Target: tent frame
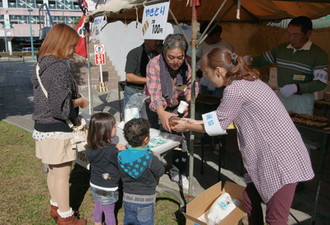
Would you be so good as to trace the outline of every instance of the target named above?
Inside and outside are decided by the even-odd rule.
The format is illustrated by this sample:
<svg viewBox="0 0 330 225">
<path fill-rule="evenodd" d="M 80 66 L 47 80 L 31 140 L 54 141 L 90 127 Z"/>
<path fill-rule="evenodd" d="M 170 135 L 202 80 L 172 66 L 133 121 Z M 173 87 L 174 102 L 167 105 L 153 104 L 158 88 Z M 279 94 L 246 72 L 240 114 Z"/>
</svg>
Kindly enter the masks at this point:
<svg viewBox="0 0 330 225">
<path fill-rule="evenodd" d="M 192 9 L 191 27 L 192 27 L 191 33 L 191 37 L 190 42 L 182 29 L 177 19 L 171 9 L 169 11 L 176 25 L 179 27 L 180 31 L 184 36 L 186 40 L 191 46 L 191 55 L 192 61 L 191 65 L 192 71 L 192 89 L 191 91 L 192 95 L 190 105 L 191 105 L 190 110 L 191 118 L 195 119 L 195 101 L 196 73 L 196 48 L 206 39 L 209 34 L 222 20 L 229 11 L 236 5 L 237 7 L 237 14 L 236 16 L 239 20 L 239 11 L 241 10 L 240 1 L 242 0 L 235 0 L 231 5 L 224 13 L 215 23 L 212 27 L 210 27 L 212 23 L 226 4 L 228 0 L 224 0 L 213 17 L 210 21 L 207 27 L 201 36 L 199 40 L 197 40 L 197 31 L 199 26 L 198 24 L 197 17 L 198 7 L 200 3 L 200 0 L 188 0 Z M 145 6 L 164 2 L 168 2 L 170 0 L 151 0 L 136 4 L 129 8 L 122 10 L 119 12 L 99 12 L 95 14 L 90 16 L 86 15 L 85 23 L 93 22 L 94 17 L 103 16 L 110 17 L 110 13 L 115 14 L 134 9 L 137 10 L 137 9 Z M 188 198 L 191 199 L 193 198 L 192 193 L 192 188 L 194 161 L 194 133 L 189 131 L 189 145 L 190 149 L 189 153 L 189 181 Z M 313 3 L 330 3 L 330 0 L 273 0 L 271 1 L 286 2 Z M 316 210 L 317 205 L 315 202 L 314 208 L 314 212 L 311 219 L 311 224 L 315 224 L 315 217 L 317 209 Z M 261 21 L 243 7 L 241 8 L 257 21 Z M 91 100 L 91 88 L 88 84 L 88 92 Z M 89 41 L 89 31 L 86 34 L 86 42 Z M 88 64 L 88 68 L 90 68 L 89 57 L 87 58 Z M 291 214 L 298 223 L 299 221 Z M 87 55 L 89 55 L 88 48 L 87 49 Z M 88 46 L 88 43 L 85 45 Z"/>
<path fill-rule="evenodd" d="M 198 5 L 199 7 L 199 0 L 190 0 L 190 5 L 192 9 L 192 16 L 191 25 L 192 29 L 191 34 L 191 39 L 189 40 L 185 33 L 182 29 L 176 17 L 170 8 L 169 12 L 178 28 L 179 27 L 180 31 L 184 36 L 187 43 L 191 45 L 191 55 L 192 61 L 191 65 L 192 71 L 192 83 L 190 109 L 190 114 L 191 118 L 195 119 L 195 108 L 196 104 L 195 88 L 197 84 L 196 79 L 196 49 L 206 38 L 211 31 L 220 23 L 221 19 L 217 20 L 216 24 L 210 28 L 210 24 L 212 23 L 223 8 L 227 1 L 228 0 L 224 0 L 213 17 L 206 29 L 201 36 L 199 40 L 197 40 L 197 31 L 199 27 L 197 19 Z M 195 137 L 194 133 L 190 131 L 189 134 L 189 182 L 188 197 L 192 199 L 192 188 L 194 161 L 194 141 Z M 168 0 L 152 0 L 147 2 L 137 4 L 125 10 L 130 10 L 135 9 L 149 5 L 165 2 Z M 86 15 L 85 23 L 92 22 L 94 17 L 103 16 L 108 16 L 109 14 L 102 12 L 100 12 L 93 15 L 93 18 Z M 236 4 L 233 3 L 223 16 Z M 89 39 L 89 33 L 87 33 L 86 43 Z M 87 56 L 89 54 L 87 48 Z M 108 24 L 107 23 L 102 29 Z M 90 90 L 90 87 L 87 88 Z"/>
</svg>

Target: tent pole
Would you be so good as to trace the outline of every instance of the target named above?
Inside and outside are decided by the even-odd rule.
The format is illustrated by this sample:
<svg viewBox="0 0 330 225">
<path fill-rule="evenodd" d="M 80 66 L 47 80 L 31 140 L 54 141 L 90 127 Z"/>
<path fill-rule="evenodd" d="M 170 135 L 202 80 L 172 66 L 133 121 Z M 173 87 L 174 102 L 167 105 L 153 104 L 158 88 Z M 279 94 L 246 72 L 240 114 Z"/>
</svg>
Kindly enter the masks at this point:
<svg viewBox="0 0 330 225">
<path fill-rule="evenodd" d="M 227 0 L 225 0 L 218 9 L 216 13 L 213 17 L 204 31 L 201 36 L 197 44 L 198 47 L 207 37 L 210 32 L 211 34 L 211 31 L 216 27 L 214 26 L 210 28 L 212 29 L 209 29 L 211 24 L 215 19 L 217 17 L 221 10 L 224 6 L 226 4 Z M 234 2 L 230 8 L 230 9 L 234 6 Z M 217 24 L 219 24 L 220 20 L 219 21 L 218 19 Z"/>
<path fill-rule="evenodd" d="M 176 24 L 184 37 L 187 42 L 188 44 L 189 42 L 189 40 L 185 33 L 181 27 L 179 23 L 176 18 L 171 9 L 169 9 L 169 11 Z"/>
<path fill-rule="evenodd" d="M 191 51 L 192 58 L 191 62 L 192 70 L 192 82 L 191 97 L 190 110 L 191 118 L 195 119 L 195 98 L 196 76 L 196 45 L 197 29 L 198 25 L 197 20 L 197 11 L 196 2 L 200 0 L 193 0 L 191 1 L 192 7 L 192 22 L 191 41 L 192 53 Z M 194 134 L 191 130 L 189 133 L 189 146 L 190 150 L 189 159 L 189 181 L 188 198 L 192 198 L 192 183 L 194 175 L 193 173 L 194 171 Z"/>
<path fill-rule="evenodd" d="M 93 101 L 91 83 L 91 71 L 90 67 L 89 52 L 89 32 L 86 32 L 85 35 L 86 45 L 87 61 L 88 77 L 88 98 L 90 103 L 89 104 L 89 114 L 92 115 L 93 113 Z"/>
</svg>

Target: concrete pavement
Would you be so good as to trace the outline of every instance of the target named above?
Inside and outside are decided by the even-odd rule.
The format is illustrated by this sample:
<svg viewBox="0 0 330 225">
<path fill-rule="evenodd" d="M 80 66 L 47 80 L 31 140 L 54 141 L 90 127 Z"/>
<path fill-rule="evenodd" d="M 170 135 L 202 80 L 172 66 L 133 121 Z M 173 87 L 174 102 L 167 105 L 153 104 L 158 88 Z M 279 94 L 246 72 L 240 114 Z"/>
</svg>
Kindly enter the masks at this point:
<svg viewBox="0 0 330 225">
<path fill-rule="evenodd" d="M 32 85 L 30 81 L 33 69 L 34 62 L 26 58 L 24 62 L 20 61 L 3 61 L 3 58 L 0 63 L 0 119 L 8 122 L 24 129 L 30 132 L 33 130 L 33 123 L 31 116 L 33 109 L 33 102 Z M 201 149 L 196 147 L 195 152 L 194 176 L 193 188 L 195 197 L 205 189 L 217 182 L 218 157 L 210 151 L 205 151 L 205 156 L 206 162 L 204 165 L 204 175 L 200 174 L 201 159 L 200 155 Z M 230 141 L 228 142 L 226 153 L 226 163 L 221 170 L 222 174 L 222 179 L 230 179 L 244 186 L 244 183 L 241 174 L 240 154 L 237 150 L 234 134 L 229 134 Z M 296 194 L 292 212 L 294 216 L 300 221 L 306 221 L 299 224 L 309 224 L 309 219 L 313 209 L 313 201 L 316 188 L 314 182 L 307 182 L 305 189 L 300 193 Z M 118 94 L 117 90 L 110 90 L 107 92 L 97 92 L 97 90 L 93 90 L 93 104 L 94 112 L 105 111 L 114 114 L 118 122 L 119 120 L 119 113 Z M 317 224 L 330 224 L 330 194 L 325 191 L 330 185 L 329 176 L 329 169 L 325 169 L 327 170 L 321 191 L 320 204 L 318 205 L 317 220 Z M 161 179 L 161 184 L 176 190 L 180 190 L 177 184 L 169 180 L 168 176 L 164 175 Z M 289 219 L 289 224 L 298 224 L 291 215 Z M 84 96 L 88 96 L 87 90 L 82 88 L 81 91 Z M 85 113 L 89 110 L 83 110 Z"/>
</svg>

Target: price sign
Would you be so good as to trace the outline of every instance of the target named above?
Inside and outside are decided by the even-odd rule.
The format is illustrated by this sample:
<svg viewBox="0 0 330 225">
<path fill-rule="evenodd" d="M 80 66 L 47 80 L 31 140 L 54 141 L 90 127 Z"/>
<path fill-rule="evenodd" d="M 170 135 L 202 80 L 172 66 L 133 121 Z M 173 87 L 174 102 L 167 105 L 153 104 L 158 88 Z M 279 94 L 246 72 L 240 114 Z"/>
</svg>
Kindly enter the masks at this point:
<svg viewBox="0 0 330 225">
<path fill-rule="evenodd" d="M 150 39 L 161 40 L 165 39 L 166 32 L 167 22 L 169 7 L 169 2 L 165 2 L 163 3 L 146 6 L 144 9 L 142 24 L 142 35 L 144 39 Z"/>
</svg>

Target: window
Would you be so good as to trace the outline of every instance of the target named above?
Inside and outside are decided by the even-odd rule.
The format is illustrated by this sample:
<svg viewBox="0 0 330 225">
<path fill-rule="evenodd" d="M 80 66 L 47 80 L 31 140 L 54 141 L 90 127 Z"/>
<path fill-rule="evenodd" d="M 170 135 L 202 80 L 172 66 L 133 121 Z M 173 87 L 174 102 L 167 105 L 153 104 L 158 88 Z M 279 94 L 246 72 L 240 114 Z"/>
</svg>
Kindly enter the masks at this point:
<svg viewBox="0 0 330 225">
<path fill-rule="evenodd" d="M 56 9 L 64 9 L 64 5 L 63 0 L 56 0 Z"/>
<path fill-rule="evenodd" d="M 73 6 L 75 10 L 80 10 L 80 8 L 77 2 L 75 2 L 77 1 L 73 2 Z"/>
<path fill-rule="evenodd" d="M 32 48 L 30 47 L 23 47 L 22 50 L 22 52 L 32 52 Z M 35 51 L 38 51 L 39 49 L 35 47 L 34 48 L 33 50 Z"/>
<path fill-rule="evenodd" d="M 49 9 L 56 9 L 55 4 L 55 0 L 49 0 Z"/>
<path fill-rule="evenodd" d="M 55 16 L 53 17 L 54 23 L 64 23 L 64 17 L 62 16 Z"/>
<path fill-rule="evenodd" d="M 29 16 L 25 15 L 9 15 L 9 19 L 11 24 L 29 24 Z M 39 16 L 31 16 L 31 23 L 34 24 L 38 23 L 39 19 Z M 42 15 L 41 20 L 43 20 L 43 16 Z"/>
<path fill-rule="evenodd" d="M 24 0 L 24 2 L 18 0 L 17 7 L 20 8 L 27 8 L 27 4 Z"/>
<path fill-rule="evenodd" d="M 39 16 L 35 16 L 37 17 L 35 18 L 37 23 L 39 24 L 42 23 L 40 24 L 44 23 L 44 16 L 41 15 L 39 18 Z"/>
<path fill-rule="evenodd" d="M 43 4 L 43 0 L 36 0 L 36 8 L 40 8 Z"/>
<path fill-rule="evenodd" d="M 36 8 L 36 5 L 35 0 L 25 0 L 28 5 L 33 8 Z M 18 1 L 19 1 L 20 0 L 18 0 Z"/>
<path fill-rule="evenodd" d="M 66 9 L 73 9 L 73 2 L 70 0 L 64 0 L 64 3 L 66 7 Z"/>
<path fill-rule="evenodd" d="M 21 24 L 27 24 L 28 23 L 27 16 L 18 16 L 18 23 Z"/>
<path fill-rule="evenodd" d="M 8 0 L 8 7 L 11 8 L 16 8 L 17 7 L 16 0 Z"/>
<path fill-rule="evenodd" d="M 9 15 L 9 18 L 10 24 L 18 24 L 19 22 L 19 16 L 15 15 Z"/>
</svg>

